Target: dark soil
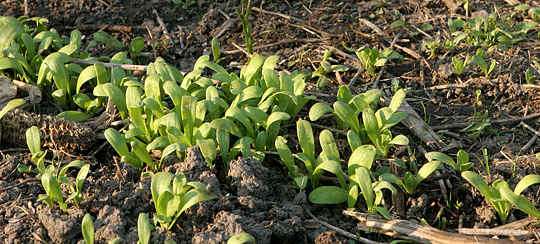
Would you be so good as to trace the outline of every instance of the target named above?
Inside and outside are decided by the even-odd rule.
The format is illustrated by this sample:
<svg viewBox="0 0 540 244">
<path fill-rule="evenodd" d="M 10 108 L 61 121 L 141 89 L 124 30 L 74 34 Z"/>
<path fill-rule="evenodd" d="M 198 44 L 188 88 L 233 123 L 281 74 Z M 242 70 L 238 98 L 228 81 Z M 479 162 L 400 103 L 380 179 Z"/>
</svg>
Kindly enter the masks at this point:
<svg viewBox="0 0 540 244">
<path fill-rule="evenodd" d="M 540 112 L 540 97 L 537 90 L 524 87 L 526 70 L 531 68 L 536 76 L 540 77 L 531 64 L 532 60 L 540 57 L 538 28 L 531 30 L 524 40 L 505 51 L 497 50 L 487 55 L 499 63 L 488 80 L 479 69 L 469 69 L 459 77 L 452 73 L 452 57 L 474 52 L 464 45 L 449 53 L 438 50 L 430 60 L 421 43 L 449 37 L 447 19 L 466 15 L 462 6 L 452 10 L 445 5 L 445 1 L 290 1 L 254 1 L 252 6 L 301 19 L 297 20 L 253 10 L 250 19 L 255 51 L 263 55 L 280 55 L 278 70 L 317 69 L 325 50 L 334 49 L 330 63 L 349 65 L 349 71 L 329 75 L 329 85 L 322 89 L 317 89 L 314 78 L 307 88 L 322 100 L 333 102 L 339 85 L 348 85 L 361 66 L 344 47 L 390 47 L 394 37 L 401 49 L 394 49 L 404 56 L 404 62 L 390 61 L 380 80 L 379 88 L 390 88 L 392 79 L 398 79 L 401 87 L 412 89 L 406 100 L 440 136 L 448 147 L 440 150 L 454 157 L 460 148 L 468 152 L 477 172 L 485 172 L 475 155 L 483 159 L 482 149 L 487 148 L 491 167 L 491 177 L 485 177 L 489 184 L 498 179 L 506 179 L 512 187 L 526 174 L 538 174 L 536 153 L 540 150 L 538 143 L 521 150 L 535 134 L 521 125 L 520 120 L 497 123 L 500 119 L 515 118 Z M 173 173 L 183 172 L 190 181 L 201 181 L 219 198 L 195 205 L 180 217 L 170 232 L 160 228 L 152 232 L 152 243 L 172 240 L 178 243 L 224 243 L 235 233 L 246 232 L 256 237 L 258 243 L 346 243 L 349 239 L 313 220 L 308 211 L 321 220 L 345 231 L 378 241 L 389 242 L 392 238 L 358 230 L 356 219 L 343 215 L 346 205 L 314 205 L 307 200 L 306 193 L 293 188 L 291 181 L 276 155 L 267 155 L 265 162 L 241 158 L 231 162 L 227 173 L 219 167 L 211 171 L 195 146 L 189 149 L 184 163 L 175 158 L 167 158 L 164 170 Z M 2 144 L 0 168 L 0 243 L 77 243 L 82 240 L 81 221 L 86 212 L 91 214 L 96 230 L 95 239 L 101 244 L 120 236 L 127 244 L 138 241 L 137 220 L 139 213 L 147 213 L 151 219 L 155 212 L 150 192 L 150 180 L 137 178 L 137 169 L 122 162 L 110 146 L 99 148 L 107 141 L 100 138 L 96 146 L 80 158 L 91 164 L 91 172 L 83 186 L 84 198 L 80 209 L 71 204 L 65 214 L 56 206 L 52 209 L 38 200 L 38 195 L 45 193 L 35 175 L 18 173 L 17 165 L 33 166 L 28 150 Z M 199 56 L 210 53 L 210 42 L 228 18 L 237 18 L 234 8 L 240 6 L 240 1 L 198 1 L 185 9 L 167 0 L 89 0 L 85 1 L 37 0 L 28 2 L 28 16 L 40 16 L 49 19 L 49 26 L 68 36 L 74 28 L 80 29 L 87 45 L 95 32 L 102 29 L 126 44 L 139 35 L 146 40 L 145 50 L 151 54 L 134 61 L 139 64 L 147 64 L 159 56 L 182 71 L 190 71 Z M 492 228 L 501 224 L 491 205 L 471 186 L 458 175 L 446 174 L 442 178 L 452 186 L 445 197 L 436 181 L 428 181 L 405 203 L 403 212 L 391 210 L 396 218 L 424 221 L 434 227 L 454 232 L 459 227 Z M 219 37 L 226 68 L 236 72 L 239 63 L 246 63 L 244 38 L 240 21 L 236 19 Z M 496 134 L 483 133 L 477 138 L 470 138 L 461 124 L 478 113 L 486 112 Z M 500 15 L 508 15 L 515 9 L 505 1 L 478 1 L 470 1 L 472 14 L 491 13 L 496 5 Z M 397 125 L 394 131 L 409 136 L 411 149 L 420 164 L 426 162 L 420 148 L 432 150 L 403 126 Z M 0 14 L 19 17 L 25 14 L 23 1 L 8 1 L 0 2 Z M 371 89 L 376 79 L 364 71 L 350 88 L 355 94 Z M 110 56 L 122 50 L 104 46 L 96 46 L 89 49 L 93 56 Z M 540 206 L 539 186 L 533 186 L 523 193 L 536 206 Z M 407 151 L 396 147 L 390 154 L 392 158 L 407 157 Z M 36 112 L 60 113 L 46 102 Z M 359 20 L 365 18 L 383 30 L 380 34 L 376 32 Z M 523 219 L 527 215 L 515 209 L 508 221 Z M 391 22 L 400 19 L 412 26 L 390 27 Z M 522 121 L 536 129 L 540 128 L 536 118 Z M 169 34 L 165 35 L 157 20 L 157 14 L 162 18 Z M 434 27 L 422 33 L 416 30 L 425 22 Z M 294 127 L 286 127 L 281 131 L 295 137 Z M 334 127 L 333 120 L 320 120 L 323 126 Z M 342 144 L 344 160 L 348 159 L 350 152 Z M 540 2 L 527 0 L 521 2 L 537 7 Z M 468 84 L 469 85 L 446 88 L 440 85 Z M 123 31 L 109 29 L 114 25 L 125 27 Z M 389 166 L 388 162 L 379 162 L 376 166 Z M 69 161 L 77 158 L 65 155 L 64 159 Z M 95 156 L 90 156 L 95 150 L 102 150 Z M 404 47 L 420 56 L 411 55 Z M 306 110 L 299 115 L 306 118 Z M 390 206 L 392 199 L 384 201 Z"/>
</svg>

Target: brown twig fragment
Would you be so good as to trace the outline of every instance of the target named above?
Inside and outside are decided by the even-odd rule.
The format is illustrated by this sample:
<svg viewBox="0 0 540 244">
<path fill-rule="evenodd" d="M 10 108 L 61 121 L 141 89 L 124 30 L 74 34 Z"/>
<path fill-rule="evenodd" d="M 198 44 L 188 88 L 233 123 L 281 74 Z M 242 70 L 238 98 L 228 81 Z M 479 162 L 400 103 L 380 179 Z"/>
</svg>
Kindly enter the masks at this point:
<svg viewBox="0 0 540 244">
<path fill-rule="evenodd" d="M 305 207 L 306 212 L 316 221 L 318 222 L 325 227 L 335 231 L 344 236 L 351 239 L 360 241 L 360 242 L 368 244 L 382 244 L 382 243 L 370 240 L 362 237 L 358 237 L 355 235 L 351 233 L 345 231 L 337 227 L 331 225 L 325 222 L 320 220 L 315 216 L 306 208 Z"/>
<path fill-rule="evenodd" d="M 297 22 L 306 22 L 305 20 L 301 19 L 295 17 L 280 13 L 266 10 L 258 8 L 259 7 L 252 7 L 251 9 L 261 13 L 267 14 L 274 15 L 290 20 L 293 20 Z"/>
<path fill-rule="evenodd" d="M 429 244 L 453 244 L 457 243 L 464 244 L 507 244 L 512 242 L 508 240 L 495 239 L 481 236 L 470 236 L 444 231 L 428 226 L 404 220 L 398 220 L 394 219 L 390 220 L 381 218 L 377 216 L 373 215 L 350 211 L 344 211 L 344 214 L 357 218 L 360 222 L 359 225 L 363 226 L 372 231 L 392 236 L 410 240 L 416 243 Z"/>
</svg>

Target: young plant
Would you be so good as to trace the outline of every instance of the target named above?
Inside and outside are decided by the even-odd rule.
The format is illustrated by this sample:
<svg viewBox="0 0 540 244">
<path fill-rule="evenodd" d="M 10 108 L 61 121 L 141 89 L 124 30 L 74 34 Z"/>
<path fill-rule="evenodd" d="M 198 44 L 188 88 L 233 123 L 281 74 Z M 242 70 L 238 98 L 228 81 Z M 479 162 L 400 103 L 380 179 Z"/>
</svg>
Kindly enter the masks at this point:
<svg viewBox="0 0 540 244">
<path fill-rule="evenodd" d="M 525 78 L 527 83 L 530 84 L 534 84 L 535 80 L 536 80 L 536 76 L 533 75 L 531 69 L 527 69 L 527 71 L 525 73 Z"/>
<path fill-rule="evenodd" d="M 480 162 L 480 163 L 484 169 L 484 171 L 487 175 L 488 179 L 491 179 L 490 169 L 489 162 L 489 158 L 488 153 L 486 148 L 484 148 L 482 149 L 483 159 L 475 155 Z"/>
<path fill-rule="evenodd" d="M 464 71 L 466 67 L 470 61 L 470 57 L 467 53 L 467 55 L 464 61 L 458 58 L 454 57 L 452 57 L 452 63 L 454 67 L 454 73 L 458 74 L 456 75 L 461 75 Z"/>
<path fill-rule="evenodd" d="M 244 36 L 246 40 L 246 44 L 248 54 L 253 54 L 252 38 L 249 23 L 249 18 L 251 7 L 251 0 L 248 0 L 246 8 L 244 10 L 244 0 L 242 0 L 241 3 L 241 10 L 237 9 L 236 7 L 236 11 L 241 21 L 243 28 Z"/>
<path fill-rule="evenodd" d="M 497 63 L 496 60 L 493 60 L 488 68 L 486 61 L 482 57 L 478 55 L 474 55 L 472 58 L 472 64 L 477 65 L 479 66 L 484 73 L 486 77 L 488 77 L 495 67 Z"/>
<path fill-rule="evenodd" d="M 511 204 L 520 210 L 540 220 L 540 211 L 526 198 L 520 195 L 523 190 L 534 184 L 540 183 L 540 175 L 527 175 L 520 180 L 513 191 L 510 188 L 509 184 L 503 180 L 497 180 L 491 184 L 491 189 L 481 176 L 471 171 L 462 172 L 462 177 L 466 179 L 470 183 L 488 200 L 490 201 L 501 219 L 502 224 L 505 224 L 511 209 Z"/>
<path fill-rule="evenodd" d="M 452 167 L 455 170 L 461 172 L 466 171 L 472 167 L 473 165 L 474 164 L 469 161 L 469 157 L 468 154 L 464 150 L 460 150 L 457 154 L 457 159 L 455 162 L 452 158 L 445 154 L 440 152 L 430 152 L 425 154 L 425 157 L 430 160 L 437 160 L 445 163 Z"/>
<path fill-rule="evenodd" d="M 386 157 L 389 149 L 391 145 L 406 145 L 410 142 L 407 137 L 403 135 L 399 135 L 393 138 L 390 128 L 400 122 L 408 116 L 408 114 L 404 112 L 397 112 L 405 98 L 406 94 L 404 90 L 400 89 L 395 94 L 389 106 L 379 109 L 376 113 L 370 108 L 363 109 L 362 116 L 365 129 L 368 136 L 377 149 L 381 152 L 383 157 Z"/>
<path fill-rule="evenodd" d="M 319 184 L 319 180 L 324 171 L 328 171 L 336 175 L 343 189 L 346 187 L 346 183 L 344 179 L 340 163 L 340 158 L 337 146 L 331 132 L 327 130 L 322 131 L 319 137 L 322 150 L 318 158 L 315 157 L 315 146 L 312 128 L 309 122 L 305 120 L 301 120 L 297 122 L 297 130 L 298 140 L 302 149 L 302 152 L 296 154 L 296 158 L 303 162 L 308 172 L 312 187 L 314 190 Z M 290 157 L 288 154 L 284 159 L 290 161 Z"/>
<path fill-rule="evenodd" d="M 295 158 L 289 148 L 286 144 L 286 139 L 278 135 L 275 142 L 275 147 L 283 163 L 287 169 L 289 177 L 294 180 L 294 187 L 300 189 L 304 189 L 306 186 L 309 180 L 308 176 L 300 176 L 299 172 L 299 168 L 295 162 Z"/>
<path fill-rule="evenodd" d="M 89 244 L 93 244 L 94 242 L 94 226 L 91 215 L 87 213 L 83 218 L 82 220 L 81 227 L 82 234 L 84 239 L 84 243 Z"/>
<path fill-rule="evenodd" d="M 75 160 L 64 167 L 58 172 L 54 165 L 49 165 L 45 170 L 41 177 L 41 182 L 45 190 L 46 194 L 40 194 L 38 200 L 43 201 L 52 208 L 53 206 L 53 198 L 58 204 L 64 213 L 67 208 L 67 202 L 73 199 L 77 207 L 80 207 L 80 201 L 82 200 L 83 196 L 81 192 L 82 186 L 89 171 L 89 165 L 85 164 L 79 160 Z M 70 167 L 79 167 L 80 169 L 76 181 L 75 187 L 65 175 Z M 60 186 L 61 183 L 65 183 L 70 187 L 72 194 L 64 201 L 62 190 Z"/>
<path fill-rule="evenodd" d="M 343 129 L 349 126 L 348 139 L 352 150 L 356 149 L 356 147 L 368 142 L 369 142 L 369 137 L 368 137 L 364 126 L 360 124 L 358 117 L 363 110 L 367 108 L 374 108 L 379 99 L 385 94 L 381 90 L 375 89 L 370 90 L 364 93 L 359 94 L 353 97 L 348 87 L 344 86 L 339 88 L 337 96 L 337 101 L 333 104 L 333 108 L 325 103 L 320 102 L 311 107 L 309 114 L 310 120 L 315 121 L 322 117 L 325 113 L 332 112 L 338 124 L 338 128 Z"/>
<path fill-rule="evenodd" d="M 342 65 L 332 65 L 327 61 L 331 55 L 331 50 L 327 50 L 324 54 L 321 62 L 321 66 L 320 67 L 316 69 L 316 71 L 312 73 L 312 77 L 318 77 L 317 87 L 322 89 L 323 88 L 324 88 L 327 82 L 328 77 L 326 76 L 328 73 L 339 72 L 343 72 L 348 70 L 348 66 Z"/>
<path fill-rule="evenodd" d="M 383 66 L 388 60 L 395 59 L 402 59 L 403 57 L 398 53 L 388 48 L 382 51 L 375 47 L 371 49 L 367 48 L 362 48 L 355 51 L 356 54 L 360 61 L 364 66 L 368 72 L 374 78 L 376 75 L 375 71 L 377 67 Z"/>
<path fill-rule="evenodd" d="M 410 196 L 414 194 L 418 185 L 425 179 L 431 175 L 440 165 L 441 161 L 433 161 L 423 165 L 416 175 L 410 172 L 406 172 L 403 180 L 393 174 L 387 173 L 382 174 L 378 179 L 383 180 L 396 184 L 406 193 Z"/>
<path fill-rule="evenodd" d="M 154 224 L 157 225 L 158 223 L 169 230 L 173 227 L 176 220 L 183 212 L 192 206 L 200 202 L 211 200 L 216 198 L 215 194 L 210 193 L 202 183 L 198 182 L 187 182 L 184 174 L 180 173 L 176 175 L 168 172 L 159 172 L 153 176 L 151 184 L 151 191 L 157 215 L 154 218 Z"/>
<path fill-rule="evenodd" d="M 350 182 L 348 186 L 344 187 L 330 186 L 322 186 L 314 189 L 309 196 L 310 201 L 317 204 L 338 204 L 346 201 L 349 209 L 354 209 L 357 203 L 358 197 L 362 195 L 367 206 L 368 211 L 372 213 L 378 212 L 388 218 L 390 217 L 388 211 L 383 207 L 379 206 L 383 199 L 382 189 L 386 189 L 391 190 L 392 194 L 395 194 L 395 188 L 387 181 L 383 180 L 372 182 L 370 172 L 371 167 L 376 157 L 377 152 L 373 145 L 363 145 L 356 149 L 351 156 L 348 162 L 348 173 Z"/>
</svg>

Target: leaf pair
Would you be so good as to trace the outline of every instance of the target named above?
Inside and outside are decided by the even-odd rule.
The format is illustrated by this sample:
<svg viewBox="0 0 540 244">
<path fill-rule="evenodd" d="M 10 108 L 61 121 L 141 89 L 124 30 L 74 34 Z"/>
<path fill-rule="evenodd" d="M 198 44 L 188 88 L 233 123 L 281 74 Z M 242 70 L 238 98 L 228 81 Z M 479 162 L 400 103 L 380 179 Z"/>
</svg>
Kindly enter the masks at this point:
<svg viewBox="0 0 540 244">
<path fill-rule="evenodd" d="M 152 177 L 151 188 L 152 196 L 156 210 L 157 215 L 154 218 L 154 222 L 170 230 L 179 216 L 186 210 L 197 203 L 210 200 L 217 197 L 211 193 L 206 189 L 205 185 L 199 182 L 187 182 L 183 173 L 175 175 L 168 172 L 159 172 Z"/>
<path fill-rule="evenodd" d="M 501 219 L 502 224 L 506 223 L 507 218 L 510 212 L 511 206 L 508 204 L 510 203 L 522 211 L 539 219 L 540 219 L 540 211 L 526 198 L 520 195 L 525 189 L 534 184 L 540 183 L 540 175 L 528 175 L 520 180 L 513 191 L 510 188 L 508 183 L 503 180 L 498 180 L 492 183 L 491 189 L 480 175 L 470 171 L 464 171 L 461 175 L 479 191 L 486 199 L 490 201 Z"/>
</svg>

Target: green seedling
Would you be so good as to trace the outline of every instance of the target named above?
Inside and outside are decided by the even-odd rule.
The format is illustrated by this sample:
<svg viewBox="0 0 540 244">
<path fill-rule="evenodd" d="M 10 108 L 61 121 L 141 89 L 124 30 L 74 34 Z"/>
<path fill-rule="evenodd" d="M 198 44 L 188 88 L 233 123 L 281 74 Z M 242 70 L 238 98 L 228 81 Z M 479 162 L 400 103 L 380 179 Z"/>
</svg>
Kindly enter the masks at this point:
<svg viewBox="0 0 540 244">
<path fill-rule="evenodd" d="M 388 60 L 395 59 L 402 59 L 403 57 L 398 53 L 388 48 L 382 51 L 375 47 L 370 49 L 368 48 L 362 48 L 355 51 L 355 53 L 368 72 L 374 78 L 376 75 L 375 71 L 377 67 L 383 66 Z"/>
<path fill-rule="evenodd" d="M 255 237 L 250 234 L 245 232 L 241 232 L 234 235 L 227 241 L 227 244 L 256 244 L 256 240 Z"/>
<path fill-rule="evenodd" d="M 423 41 L 422 44 L 423 51 L 424 49 L 426 53 L 429 53 L 428 60 L 430 60 L 435 57 L 436 51 L 442 48 L 442 44 L 440 42 L 436 41 Z"/>
<path fill-rule="evenodd" d="M 478 65 L 484 73 L 486 77 L 488 77 L 495 67 L 497 63 L 495 60 L 492 61 L 489 67 L 488 67 L 486 62 L 485 61 L 482 57 L 478 55 L 474 55 L 472 58 L 472 61 L 471 61 L 473 65 Z"/>
<path fill-rule="evenodd" d="M 172 0 L 173 3 L 176 4 L 176 5 L 173 10 L 173 12 L 179 7 L 180 7 L 185 11 L 189 13 L 193 12 L 194 11 L 193 6 L 196 2 L 195 0 Z"/>
<path fill-rule="evenodd" d="M 468 154 L 464 150 L 460 150 L 457 154 L 457 159 L 455 162 L 452 158 L 445 154 L 440 152 L 430 152 L 425 154 L 425 157 L 429 160 L 435 160 L 443 162 L 447 164 L 453 168 L 455 170 L 461 172 L 466 171 L 472 167 L 473 165 L 474 164 L 469 161 L 469 157 Z"/>
<path fill-rule="evenodd" d="M 528 84 L 534 84 L 535 80 L 536 80 L 536 76 L 533 75 L 531 69 L 527 69 L 527 71 L 525 73 L 525 79 Z"/>
<path fill-rule="evenodd" d="M 316 71 L 312 73 L 312 77 L 319 77 L 317 83 L 317 87 L 322 89 L 326 86 L 328 78 L 326 75 L 330 73 L 337 72 L 343 72 L 349 70 L 348 66 L 342 65 L 331 65 L 328 61 L 328 60 L 331 55 L 331 50 L 326 50 L 321 61 L 321 65 L 320 67 L 316 69 Z"/>
<path fill-rule="evenodd" d="M 488 153 L 486 148 L 484 148 L 482 149 L 483 159 L 475 155 L 480 162 L 480 163 L 484 169 L 484 171 L 487 175 L 489 180 L 490 179 L 491 179 L 490 169 L 489 162 L 489 158 Z"/>
<path fill-rule="evenodd" d="M 244 10 L 244 0 L 242 0 L 241 3 L 241 11 L 237 8 L 235 8 L 238 15 L 241 21 L 243 29 L 245 40 L 246 38 L 246 43 L 247 51 L 249 54 L 253 54 L 253 49 L 251 31 L 249 24 L 249 18 L 251 7 L 251 0 L 248 0 L 247 5 Z"/>
<path fill-rule="evenodd" d="M 462 172 L 462 177 L 466 179 L 470 183 L 488 200 L 490 201 L 501 219 L 502 224 L 505 224 L 508 216 L 509 216 L 511 208 L 511 204 L 520 210 L 540 220 L 540 211 L 526 198 L 520 195 L 525 189 L 534 184 L 540 183 L 540 175 L 527 175 L 520 180 L 513 191 L 510 188 L 509 184 L 503 180 L 497 180 L 491 184 L 491 189 L 481 176 L 471 171 Z"/>
<path fill-rule="evenodd" d="M 400 89 L 395 94 L 389 106 L 390 107 L 381 108 L 376 113 L 370 108 L 363 109 L 362 116 L 365 129 L 368 136 L 377 149 L 381 152 L 383 157 L 386 157 L 389 149 L 391 145 L 406 145 L 410 142 L 407 137 L 403 135 L 398 135 L 394 139 L 389 129 L 407 117 L 407 113 L 403 112 L 397 112 L 405 98 L 406 94 L 404 90 Z"/>
<path fill-rule="evenodd" d="M 41 182 L 45 190 L 46 194 L 40 194 L 38 200 L 43 201 L 52 208 L 53 206 L 53 198 L 58 204 L 64 213 L 67 208 L 67 202 L 73 199 L 76 206 L 80 207 L 80 203 L 83 197 L 81 192 L 84 181 L 89 171 L 90 165 L 85 164 L 79 160 L 75 160 L 64 167 L 58 172 L 54 165 L 49 165 L 45 170 L 41 177 Z M 76 181 L 75 187 L 65 175 L 70 167 L 79 167 L 80 169 Z M 71 188 L 72 194 L 64 201 L 62 190 L 60 186 L 61 183 L 65 183 Z"/>
<path fill-rule="evenodd" d="M 343 189 L 346 185 L 340 165 L 340 158 L 337 146 L 331 132 L 327 130 L 322 131 L 319 137 L 322 150 L 318 158 L 315 157 L 315 146 L 312 128 L 309 122 L 305 120 L 301 120 L 297 122 L 297 130 L 298 140 L 302 149 L 301 153 L 296 154 L 296 158 L 303 162 L 304 165 L 308 172 L 312 187 L 315 188 L 319 185 L 319 179 L 325 170 L 336 175 Z M 290 154 L 281 159 L 286 160 L 290 162 Z M 287 153 L 286 151 L 282 151 L 282 153 Z"/>
<path fill-rule="evenodd" d="M 150 222 L 147 214 L 143 213 L 140 213 L 138 217 L 137 228 L 138 235 L 139 239 L 136 244 L 148 244 L 150 241 L 151 232 L 153 229 L 153 227 Z"/>
<path fill-rule="evenodd" d="M 425 179 L 431 175 L 440 165 L 441 161 L 435 161 L 424 164 L 415 176 L 412 172 L 406 172 L 403 180 L 393 174 L 387 173 L 382 174 L 378 179 L 386 181 L 396 184 L 406 193 L 410 196 L 414 194 L 418 185 Z"/>
<path fill-rule="evenodd" d="M 82 188 L 85 180 L 90 170 L 90 165 L 84 164 L 82 161 L 78 160 L 73 161 L 64 167 L 58 172 L 54 165 L 45 166 L 44 160 L 47 153 L 46 151 L 41 151 L 41 142 L 39 130 L 35 125 L 27 130 L 26 135 L 27 143 L 31 153 L 32 153 L 32 161 L 36 164 L 37 173 L 41 175 L 41 180 L 46 192 L 46 195 L 40 195 L 40 199 L 46 203 L 51 207 L 53 206 L 53 197 L 58 203 L 64 212 L 67 208 L 67 202 L 73 200 L 76 206 L 80 208 L 80 203 L 83 199 Z M 64 175 L 70 167 L 79 167 L 80 169 L 75 180 L 75 185 Z M 60 186 L 61 182 L 67 184 L 70 188 L 72 194 L 64 202 L 62 192 Z M 23 173 L 32 172 L 32 168 L 19 164 L 18 171 Z"/>
<path fill-rule="evenodd" d="M 87 213 L 83 218 L 82 220 L 81 227 L 82 234 L 84 239 L 84 243 L 89 244 L 93 244 L 94 242 L 94 226 L 91 215 Z"/>
<path fill-rule="evenodd" d="M 275 147 L 285 167 L 287 168 L 289 177 L 294 180 L 294 188 L 302 189 L 306 188 L 307 183 L 309 179 L 308 176 L 300 176 L 299 172 L 299 168 L 295 162 L 295 158 L 289 148 L 286 144 L 286 139 L 278 135 L 275 142 Z"/>
<path fill-rule="evenodd" d="M 310 201 L 317 204 L 338 204 L 346 201 L 349 209 L 354 209 L 360 194 L 363 196 L 369 212 L 373 213 L 378 212 L 389 218 L 389 213 L 384 207 L 380 207 L 383 198 L 382 189 L 390 189 L 395 195 L 395 188 L 387 181 L 382 181 L 372 182 L 371 177 L 369 172 L 373 162 L 376 157 L 376 151 L 373 145 L 364 145 L 357 148 L 350 157 L 348 164 L 348 173 L 350 181 L 349 185 L 345 187 L 327 186 L 322 186 L 314 189 L 309 196 Z"/>
<path fill-rule="evenodd" d="M 216 198 L 215 194 L 210 193 L 202 183 L 198 182 L 187 182 L 184 174 L 180 173 L 176 175 L 168 172 L 158 172 L 153 176 L 151 184 L 151 191 L 157 215 L 154 218 L 154 224 L 157 225 L 158 223 L 169 230 L 173 227 L 178 217 L 186 210 L 192 206 L 200 202 L 211 200 Z"/>
<path fill-rule="evenodd" d="M 461 75 L 464 71 L 466 67 L 470 61 L 470 57 L 467 53 L 467 55 L 464 61 L 455 57 L 452 57 L 452 63 L 454 67 L 454 73 L 458 75 Z"/>
<path fill-rule="evenodd" d="M 339 88 L 337 96 L 337 101 L 333 104 L 333 108 L 325 103 L 318 103 L 311 107 L 309 114 L 310 120 L 315 121 L 322 117 L 325 113 L 332 112 L 338 124 L 338 128 L 342 129 L 349 127 L 348 137 L 351 148 L 353 151 L 358 146 L 368 142 L 369 140 L 364 127 L 360 125 L 360 122 L 358 116 L 365 108 L 374 108 L 378 101 L 384 94 L 381 90 L 375 89 L 370 90 L 352 97 L 349 87 L 343 86 Z"/>
</svg>

